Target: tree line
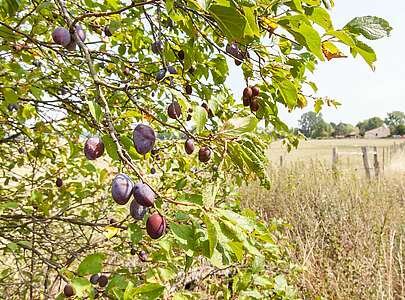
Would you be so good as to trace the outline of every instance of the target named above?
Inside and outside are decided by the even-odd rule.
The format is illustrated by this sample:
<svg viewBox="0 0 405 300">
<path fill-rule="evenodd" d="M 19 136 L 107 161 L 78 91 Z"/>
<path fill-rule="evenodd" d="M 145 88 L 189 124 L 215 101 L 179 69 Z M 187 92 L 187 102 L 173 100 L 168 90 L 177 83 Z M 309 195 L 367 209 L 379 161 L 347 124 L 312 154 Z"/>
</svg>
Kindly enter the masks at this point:
<svg viewBox="0 0 405 300">
<path fill-rule="evenodd" d="M 383 126 L 384 123 L 389 127 L 392 135 L 405 135 L 405 113 L 400 111 L 395 111 L 388 113 L 385 119 L 378 117 L 373 117 L 359 122 L 355 125 L 341 122 L 337 124 L 333 122 L 328 122 L 324 120 L 321 113 L 318 114 L 312 111 L 303 114 L 299 121 L 299 128 L 295 128 L 294 131 L 301 133 L 307 137 L 314 138 L 339 137 L 344 137 L 352 135 L 359 135 L 364 136 L 365 132 Z"/>
</svg>

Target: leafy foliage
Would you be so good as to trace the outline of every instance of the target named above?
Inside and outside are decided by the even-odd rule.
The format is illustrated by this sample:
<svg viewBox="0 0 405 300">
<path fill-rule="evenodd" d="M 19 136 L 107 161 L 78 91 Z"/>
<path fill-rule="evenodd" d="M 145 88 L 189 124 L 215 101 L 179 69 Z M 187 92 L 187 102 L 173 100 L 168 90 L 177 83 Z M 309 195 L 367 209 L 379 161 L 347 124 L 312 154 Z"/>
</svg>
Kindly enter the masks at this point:
<svg viewBox="0 0 405 300">
<path fill-rule="evenodd" d="M 288 283 L 295 270 L 289 267 L 280 226 L 263 222 L 253 211 L 241 209 L 238 204 L 237 186 L 256 179 L 265 187 L 270 187 L 266 166 L 266 149 L 275 137 L 284 136 L 290 147 L 299 142 L 278 116 L 278 106 L 286 106 L 290 111 L 308 106 L 308 99 L 301 92 L 305 84 L 317 89 L 306 77 L 326 55 L 322 47 L 325 41 L 347 45 L 353 55 L 359 54 L 372 66 L 375 60 L 374 50 L 358 39 L 359 34 L 374 39 L 391 30 L 380 20 L 377 34 L 374 20 L 361 26 L 354 21 L 342 29 L 335 30 L 326 8 L 333 6 L 333 1 L 277 1 L 263 2 L 241 1 L 132 1 L 50 1 L 2 0 L 0 19 L 0 64 L 0 162 L 2 171 L 0 182 L 0 239 L 3 263 L 0 269 L 0 292 L 7 299 L 41 298 L 45 295 L 61 299 L 61 282 L 70 282 L 78 298 L 95 298 L 99 292 L 112 299 L 199 299 L 221 294 L 224 299 L 239 298 L 294 299 L 294 291 Z M 134 223 L 127 206 L 118 206 L 110 196 L 111 179 L 118 173 L 125 173 L 135 181 L 141 181 L 153 188 L 157 198 L 144 220 Z M 257 112 L 246 108 L 232 94 L 225 82 L 234 66 L 233 62 L 241 68 L 247 84 L 260 88 Z M 142 151 L 132 143 L 132 131 L 138 123 L 150 126 L 158 134 L 154 150 Z M 145 219 L 156 210 L 168 220 L 166 236 L 153 242 L 145 231 Z M 91 162 L 84 157 L 83 144 L 89 136 L 100 136 L 106 149 L 103 157 Z M 197 147 L 211 150 L 211 160 L 206 163 L 198 162 L 197 155 L 186 156 L 183 147 L 186 138 L 193 139 Z M 52 31 L 58 27 L 68 28 L 73 42 L 63 48 L 52 41 Z M 96 292 L 87 277 L 91 273 L 109 274 L 107 287 L 99 284 Z M 171 120 L 167 115 L 167 107 L 175 101 L 181 106 L 182 114 Z M 317 98 L 314 104 L 317 112 L 324 105 L 336 102 Z M 147 257 L 130 258 L 131 251 L 148 253 Z M 230 54 L 226 46 L 233 43 L 239 48 Z M 63 185 L 55 186 L 55 178 L 63 179 Z M 262 123 L 266 130 L 257 127 Z"/>
</svg>

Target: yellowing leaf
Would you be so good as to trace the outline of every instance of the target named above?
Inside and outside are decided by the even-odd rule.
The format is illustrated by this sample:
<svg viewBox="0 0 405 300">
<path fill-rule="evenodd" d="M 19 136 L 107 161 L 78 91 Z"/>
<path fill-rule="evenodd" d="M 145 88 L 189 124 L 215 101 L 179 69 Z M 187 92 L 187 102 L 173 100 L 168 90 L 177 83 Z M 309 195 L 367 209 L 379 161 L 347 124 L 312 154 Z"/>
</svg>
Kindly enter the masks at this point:
<svg viewBox="0 0 405 300">
<path fill-rule="evenodd" d="M 120 230 L 120 229 L 115 227 L 109 226 L 108 226 L 103 229 L 105 229 L 104 236 L 108 239 L 110 239 L 116 235 L 117 235 Z"/>
<path fill-rule="evenodd" d="M 346 58 L 347 56 L 338 49 L 333 43 L 328 41 L 324 41 L 323 43 L 322 41 L 322 51 L 324 55 L 327 59 L 329 61 L 334 58 Z"/>
<path fill-rule="evenodd" d="M 307 106 L 307 100 L 305 96 L 301 94 L 298 94 L 297 100 L 297 104 L 301 109 Z"/>
</svg>

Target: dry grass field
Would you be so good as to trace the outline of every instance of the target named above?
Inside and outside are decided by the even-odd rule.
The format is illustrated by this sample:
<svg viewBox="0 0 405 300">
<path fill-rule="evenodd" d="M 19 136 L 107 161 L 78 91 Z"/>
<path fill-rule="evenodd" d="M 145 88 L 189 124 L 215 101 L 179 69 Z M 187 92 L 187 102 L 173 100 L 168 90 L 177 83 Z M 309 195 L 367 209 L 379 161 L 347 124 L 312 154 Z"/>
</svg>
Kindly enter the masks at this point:
<svg viewBox="0 0 405 300">
<path fill-rule="evenodd" d="M 274 163 L 269 170 L 272 181 L 272 188 L 268 191 L 253 184 L 246 187 L 242 193 L 242 199 L 246 199 L 245 205 L 262 211 L 265 217 L 281 219 L 291 225 L 285 229 L 291 243 L 291 254 L 292 262 L 302 268 L 302 273 L 296 278 L 302 299 L 405 299 L 405 153 L 398 152 L 386 166 L 386 171 L 381 178 L 368 180 L 360 170 L 362 166 L 360 155 L 359 162 L 352 159 L 339 164 L 339 172 L 331 172 L 332 147 L 336 146 L 343 151 L 355 151 L 360 146 L 377 146 L 380 150 L 384 147 L 404 140 L 323 140 L 303 142 L 298 149 L 287 155 L 279 143 L 274 144 L 269 154 Z M 283 168 L 279 167 L 279 157 L 282 153 L 286 156 Z"/>
</svg>

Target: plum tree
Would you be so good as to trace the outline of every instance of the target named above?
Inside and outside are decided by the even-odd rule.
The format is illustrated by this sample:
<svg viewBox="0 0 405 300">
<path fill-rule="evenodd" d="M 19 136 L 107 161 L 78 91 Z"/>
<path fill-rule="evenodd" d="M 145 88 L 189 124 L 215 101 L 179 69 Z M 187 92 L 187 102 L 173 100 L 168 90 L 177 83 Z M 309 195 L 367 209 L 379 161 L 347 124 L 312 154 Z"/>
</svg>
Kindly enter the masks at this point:
<svg viewBox="0 0 405 300">
<path fill-rule="evenodd" d="M 133 191 L 134 185 L 130 177 L 125 174 L 120 174 L 116 175 L 112 182 L 112 197 L 117 204 L 124 205 L 128 202 L 131 196 Z"/>
<path fill-rule="evenodd" d="M 165 218 L 158 213 L 157 212 L 153 214 L 147 219 L 146 228 L 148 235 L 153 239 L 157 239 L 164 235 L 166 228 L 166 222 Z"/>
<path fill-rule="evenodd" d="M 147 184 L 140 182 L 138 182 L 134 187 L 133 192 L 134 198 L 139 205 L 147 207 L 150 207 L 154 205 L 156 195 L 151 188 Z"/>
<path fill-rule="evenodd" d="M 62 187 L 63 183 L 63 180 L 61 178 L 57 178 L 55 184 L 56 182 L 56 186 L 58 187 Z"/>
<path fill-rule="evenodd" d="M 4 170 L 0 174 L 0 221 L 1 233 L 0 296 L 5 299 L 40 298 L 59 299 L 55 288 L 61 279 L 70 281 L 78 299 L 91 299 L 98 288 L 106 299 L 146 299 L 151 294 L 155 299 L 274 298 L 286 299 L 296 273 L 290 266 L 284 241 L 284 228 L 260 217 L 256 212 L 240 206 L 239 185 L 256 180 L 264 188 L 270 188 L 267 149 L 275 137 L 282 137 L 288 149 L 298 145 L 298 137 L 288 130 L 278 112 L 278 107 L 293 111 L 312 106 L 319 108 L 336 105 L 336 100 L 321 97 L 307 88 L 309 75 L 319 63 L 339 56 L 338 47 L 365 59 L 371 67 L 375 62 L 375 52 L 364 42 L 389 34 L 390 28 L 386 21 L 375 17 L 357 18 L 340 28 L 332 23 L 327 6 L 332 0 L 314 1 L 153 1 L 35 1 L 9 0 L 0 6 L 1 65 L 0 88 L 0 164 Z M 147 263 L 134 266 L 128 263 L 131 245 L 138 251 L 143 250 L 150 253 Z M 229 83 L 236 78 L 253 92 L 238 100 Z M 94 287 L 87 277 L 94 273 L 109 274 L 106 288 Z M 142 183 L 129 199 L 130 184 L 127 178 L 122 179 L 123 188 L 114 178 L 118 173 L 128 175 L 133 181 Z M 190 294 L 184 294 L 182 282 L 189 282 L 194 273 L 199 287 Z M 168 104 L 175 101 L 180 105 L 182 115 L 174 108 L 175 121 L 167 115 Z M 161 242 L 151 239 L 147 232 L 164 234 L 165 220 L 171 221 Z M 57 190 L 55 180 L 69 175 L 69 184 Z M 229 282 L 226 272 L 233 274 L 232 291 L 226 288 Z M 129 206 L 121 206 L 110 200 L 113 189 L 116 200 Z M 146 227 L 138 218 L 146 219 L 152 214 Z M 234 62 L 242 67 L 235 74 Z M 253 110 L 242 109 L 242 101 Z M 155 221 L 157 229 L 150 230 Z M 154 167 L 158 175 L 152 175 Z"/>
<path fill-rule="evenodd" d="M 131 201 L 130 208 L 130 215 L 136 220 L 142 220 L 148 209 L 148 208 L 142 205 L 140 205 L 135 199 Z"/>
<path fill-rule="evenodd" d="M 71 42 L 71 36 L 68 30 L 62 27 L 58 27 L 53 31 L 52 36 L 54 42 L 65 47 L 69 45 Z"/>
<path fill-rule="evenodd" d="M 98 279 L 98 285 L 101 287 L 105 287 L 108 283 L 108 277 L 105 275 L 100 275 Z"/>
<path fill-rule="evenodd" d="M 104 152 L 104 144 L 102 140 L 98 137 L 91 137 L 85 142 L 84 151 L 86 157 L 90 160 L 94 160 L 102 156 Z"/>
<path fill-rule="evenodd" d="M 204 163 L 209 161 L 211 157 L 211 151 L 208 147 L 204 146 L 200 148 L 198 155 L 199 160 Z"/>
<path fill-rule="evenodd" d="M 185 151 L 187 154 L 191 155 L 194 151 L 195 147 L 194 145 L 194 141 L 191 139 L 187 139 L 184 145 Z"/>
<path fill-rule="evenodd" d="M 64 295 L 67 297 L 72 297 L 75 293 L 73 287 L 70 285 L 68 284 L 64 286 Z"/>
<path fill-rule="evenodd" d="M 179 118 L 180 117 L 182 113 L 180 104 L 176 101 L 174 101 L 168 106 L 167 111 L 167 113 L 170 118 L 175 119 Z"/>
<path fill-rule="evenodd" d="M 153 129 L 147 125 L 142 124 L 138 124 L 135 128 L 133 134 L 133 141 L 136 151 L 140 154 L 144 155 L 152 150 L 155 144 L 156 138 L 155 133 Z"/>
<path fill-rule="evenodd" d="M 91 275 L 91 276 L 89 280 L 93 285 L 94 283 L 94 285 L 98 283 L 99 277 L 100 277 L 99 274 L 95 274 Z"/>
</svg>

